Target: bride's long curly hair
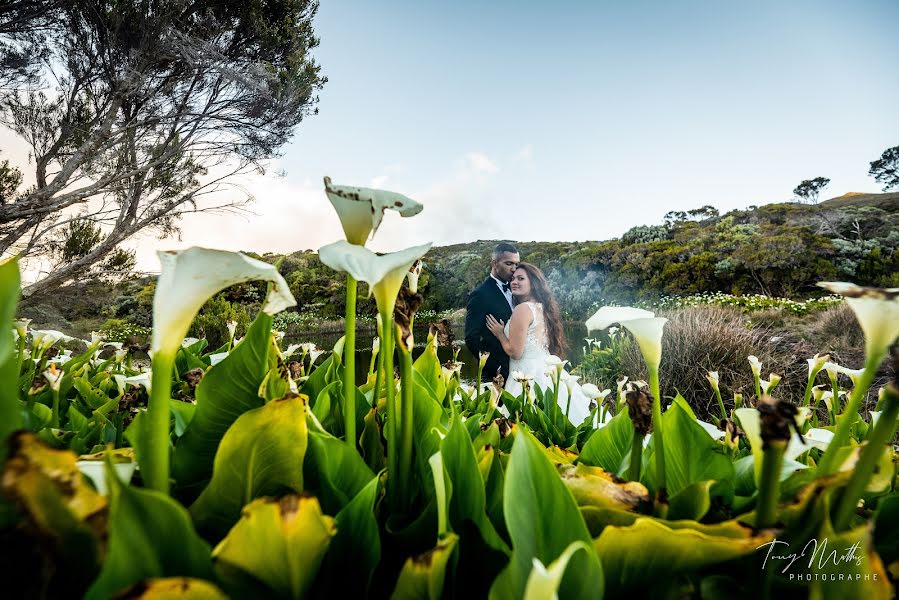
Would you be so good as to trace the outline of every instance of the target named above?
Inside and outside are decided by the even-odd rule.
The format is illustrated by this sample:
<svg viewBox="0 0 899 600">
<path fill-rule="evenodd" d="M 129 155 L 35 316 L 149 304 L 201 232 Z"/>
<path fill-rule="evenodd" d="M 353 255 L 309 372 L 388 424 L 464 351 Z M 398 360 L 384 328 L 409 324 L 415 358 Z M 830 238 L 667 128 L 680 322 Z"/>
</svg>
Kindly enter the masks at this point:
<svg viewBox="0 0 899 600">
<path fill-rule="evenodd" d="M 542 304 L 548 347 L 551 354 L 564 358 L 567 352 L 568 346 L 564 331 L 560 308 L 543 272 L 533 264 L 521 261 L 517 266 L 516 270 L 521 269 L 525 271 L 530 282 L 532 300 Z"/>
</svg>

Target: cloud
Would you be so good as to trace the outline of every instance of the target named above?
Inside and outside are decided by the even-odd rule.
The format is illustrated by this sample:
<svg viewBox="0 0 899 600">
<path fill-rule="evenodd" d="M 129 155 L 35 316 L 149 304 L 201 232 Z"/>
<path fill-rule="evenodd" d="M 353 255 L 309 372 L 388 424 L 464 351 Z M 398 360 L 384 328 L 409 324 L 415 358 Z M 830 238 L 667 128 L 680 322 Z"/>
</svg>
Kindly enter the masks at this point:
<svg viewBox="0 0 899 600">
<path fill-rule="evenodd" d="M 499 171 L 497 164 L 484 153 L 476 152 L 471 152 L 465 155 L 465 163 L 468 168 L 476 174 L 495 174 Z"/>
<path fill-rule="evenodd" d="M 533 166 L 533 144 L 527 144 L 517 151 L 513 158 L 513 162 L 523 164 L 528 167 Z"/>
</svg>

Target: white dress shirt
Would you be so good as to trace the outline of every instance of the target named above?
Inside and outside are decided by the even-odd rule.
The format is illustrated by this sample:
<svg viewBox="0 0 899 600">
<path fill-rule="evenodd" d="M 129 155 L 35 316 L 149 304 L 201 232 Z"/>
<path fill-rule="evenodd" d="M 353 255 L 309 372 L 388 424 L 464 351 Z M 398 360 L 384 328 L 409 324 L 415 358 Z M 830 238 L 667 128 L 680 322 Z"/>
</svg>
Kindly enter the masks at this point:
<svg viewBox="0 0 899 600">
<path fill-rule="evenodd" d="M 504 282 L 503 282 L 496 277 L 491 273 L 490 276 L 496 283 L 500 290 L 503 294 L 509 304 L 510 308 L 514 308 L 513 305 L 513 300 L 511 291 L 508 289 L 503 289 L 504 284 L 506 286 L 508 285 Z"/>
</svg>

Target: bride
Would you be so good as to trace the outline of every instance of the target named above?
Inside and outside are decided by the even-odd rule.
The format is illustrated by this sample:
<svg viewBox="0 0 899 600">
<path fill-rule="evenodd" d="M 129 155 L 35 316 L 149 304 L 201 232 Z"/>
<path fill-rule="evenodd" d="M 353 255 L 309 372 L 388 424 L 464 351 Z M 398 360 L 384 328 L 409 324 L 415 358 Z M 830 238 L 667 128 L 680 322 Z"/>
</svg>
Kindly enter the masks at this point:
<svg viewBox="0 0 899 600">
<path fill-rule="evenodd" d="M 518 264 L 509 286 L 516 305 L 508 323 L 497 320 L 488 313 L 486 320 L 487 327 L 495 335 L 510 358 L 509 373 L 520 372 L 529 377 L 547 393 L 554 385 L 553 378 L 545 373 L 552 368 L 547 361 L 552 356 L 563 356 L 567 345 L 561 320 L 559 306 L 541 270 L 532 264 L 523 262 Z M 568 387 L 560 380 L 558 402 L 563 412 L 568 408 L 568 418 L 574 425 L 578 426 L 590 415 L 589 400 L 577 385 L 572 386 L 572 395 L 570 407 L 568 407 Z M 509 393 L 516 396 L 521 393 L 522 384 L 511 375 L 504 387 Z"/>
</svg>

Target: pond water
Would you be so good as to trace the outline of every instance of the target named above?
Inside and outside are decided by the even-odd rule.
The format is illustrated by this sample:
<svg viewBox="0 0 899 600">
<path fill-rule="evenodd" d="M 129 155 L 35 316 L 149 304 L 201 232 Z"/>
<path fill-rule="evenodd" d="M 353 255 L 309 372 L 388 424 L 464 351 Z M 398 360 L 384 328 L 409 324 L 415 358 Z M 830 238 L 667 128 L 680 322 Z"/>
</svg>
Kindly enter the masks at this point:
<svg viewBox="0 0 899 600">
<path fill-rule="evenodd" d="M 375 336 L 374 330 L 359 330 L 356 339 L 356 373 L 357 385 L 362 385 L 365 381 L 372 355 L 372 341 Z M 583 356 L 584 339 L 587 335 L 587 330 L 583 323 L 566 323 L 565 330 L 569 346 L 569 353 L 564 358 L 570 361 L 569 369 L 579 364 Z M 284 346 L 288 343 L 298 343 L 311 342 L 320 348 L 330 350 L 342 336 L 343 332 L 315 332 L 290 337 L 284 341 Z M 463 382 L 474 383 L 477 377 L 478 360 L 468 350 L 463 343 L 457 359 L 464 363 L 460 374 Z M 414 332 L 416 342 L 413 351 L 413 358 L 416 358 L 423 352 L 428 333 L 427 327 L 415 327 Z M 446 346 L 437 348 L 441 364 L 451 360 L 453 355 L 453 348 Z M 464 341 L 464 328 L 460 326 L 452 329 L 453 340 Z"/>
</svg>

